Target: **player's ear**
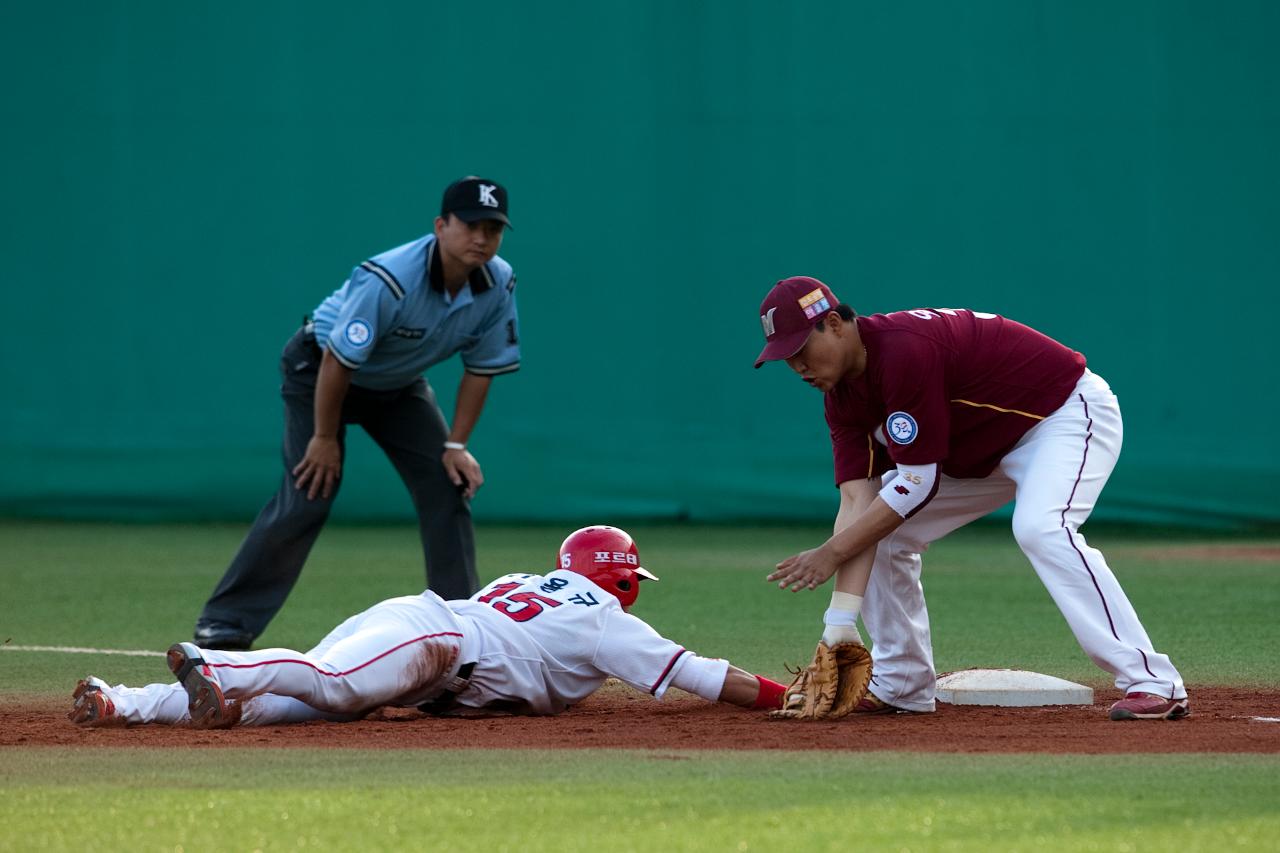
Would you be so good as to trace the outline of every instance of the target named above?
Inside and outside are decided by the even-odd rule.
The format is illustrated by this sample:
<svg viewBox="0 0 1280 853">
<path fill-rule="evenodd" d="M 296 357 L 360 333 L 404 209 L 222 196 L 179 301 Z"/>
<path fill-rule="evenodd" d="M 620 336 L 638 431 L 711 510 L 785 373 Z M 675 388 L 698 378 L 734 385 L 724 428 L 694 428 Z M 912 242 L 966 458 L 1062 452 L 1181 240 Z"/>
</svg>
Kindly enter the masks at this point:
<svg viewBox="0 0 1280 853">
<path fill-rule="evenodd" d="M 437 216 L 434 221 L 434 232 L 437 237 L 439 237 L 443 229 L 447 223 L 447 219 L 443 216 Z"/>
</svg>

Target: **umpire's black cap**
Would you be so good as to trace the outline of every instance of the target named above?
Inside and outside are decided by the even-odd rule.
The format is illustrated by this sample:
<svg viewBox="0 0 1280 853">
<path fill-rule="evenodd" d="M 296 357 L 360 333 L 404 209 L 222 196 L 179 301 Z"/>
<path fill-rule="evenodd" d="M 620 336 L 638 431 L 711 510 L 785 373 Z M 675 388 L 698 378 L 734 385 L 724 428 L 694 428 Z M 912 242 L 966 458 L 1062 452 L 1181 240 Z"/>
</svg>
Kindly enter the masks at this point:
<svg viewBox="0 0 1280 853">
<path fill-rule="evenodd" d="M 506 189 L 495 181 L 475 176 L 467 176 L 451 184 L 445 189 L 441 204 L 441 215 L 453 214 L 463 221 L 468 223 L 484 220 L 497 220 L 510 227 L 511 223 L 508 217 L 508 197 Z"/>
</svg>

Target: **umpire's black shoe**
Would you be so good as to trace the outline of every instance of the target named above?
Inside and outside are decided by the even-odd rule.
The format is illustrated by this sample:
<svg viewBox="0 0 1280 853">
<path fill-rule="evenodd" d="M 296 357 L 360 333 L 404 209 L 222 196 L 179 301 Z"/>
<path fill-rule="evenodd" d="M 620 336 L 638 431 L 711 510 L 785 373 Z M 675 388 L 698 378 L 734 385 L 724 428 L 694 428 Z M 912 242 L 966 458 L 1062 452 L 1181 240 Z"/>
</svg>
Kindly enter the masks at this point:
<svg viewBox="0 0 1280 853">
<path fill-rule="evenodd" d="M 226 651 L 246 651 L 251 648 L 254 637 L 250 634 L 230 627 L 217 625 L 201 625 L 196 628 L 192 641 L 201 648 Z"/>
</svg>

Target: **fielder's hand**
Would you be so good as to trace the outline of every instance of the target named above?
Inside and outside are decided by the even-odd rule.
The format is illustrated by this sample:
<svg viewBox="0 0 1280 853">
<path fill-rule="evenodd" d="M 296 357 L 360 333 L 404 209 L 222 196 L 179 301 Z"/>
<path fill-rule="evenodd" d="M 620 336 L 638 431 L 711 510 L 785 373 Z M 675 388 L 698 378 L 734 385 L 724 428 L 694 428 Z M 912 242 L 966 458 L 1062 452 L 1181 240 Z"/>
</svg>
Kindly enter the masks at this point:
<svg viewBox="0 0 1280 853">
<path fill-rule="evenodd" d="M 838 568 L 838 563 L 823 546 L 790 557 L 777 564 L 775 571 L 768 575 L 766 580 L 778 582 L 779 588 L 785 589 L 789 587 L 793 592 L 805 588 L 813 590 L 830 578 Z"/>
<path fill-rule="evenodd" d="M 872 660 L 870 652 L 859 643 L 839 643 L 831 647 L 821 641 L 815 651 L 813 661 L 799 673 L 784 693 L 782 709 L 770 712 L 770 717 L 777 719 L 836 719 L 851 713 L 867 693 L 872 672 Z"/>
</svg>

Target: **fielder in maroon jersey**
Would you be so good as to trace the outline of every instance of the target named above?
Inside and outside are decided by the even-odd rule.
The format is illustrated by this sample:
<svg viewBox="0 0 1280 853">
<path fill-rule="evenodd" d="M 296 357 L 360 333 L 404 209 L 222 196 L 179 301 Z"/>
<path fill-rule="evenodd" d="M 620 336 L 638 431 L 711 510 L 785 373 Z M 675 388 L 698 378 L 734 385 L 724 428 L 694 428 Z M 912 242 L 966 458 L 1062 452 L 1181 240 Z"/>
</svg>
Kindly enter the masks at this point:
<svg viewBox="0 0 1280 853">
<path fill-rule="evenodd" d="M 780 359 L 824 395 L 840 497 L 834 535 L 818 547 L 783 560 L 767 578 L 790 590 L 813 589 L 835 575 L 831 604 L 824 617 L 824 642 L 861 641 L 856 622 L 860 614 L 874 644 L 874 676 L 861 711 L 934 711 L 935 676 L 927 610 L 920 581 L 921 555 L 930 543 L 1014 500 L 1013 533 L 1089 658 L 1112 674 L 1125 696 L 1110 708 L 1111 719 L 1177 719 L 1190 713 L 1183 680 L 1166 655 L 1157 652 L 1101 552 L 1088 546 L 1080 532 L 1118 459 L 1123 429 L 1118 402 L 1106 382 L 1088 370 L 1083 356 L 1035 330 L 1001 316 L 962 309 L 921 309 L 860 317 L 817 279 L 796 276 L 777 283 L 760 307 L 766 343 L 755 364 Z"/>
</svg>

